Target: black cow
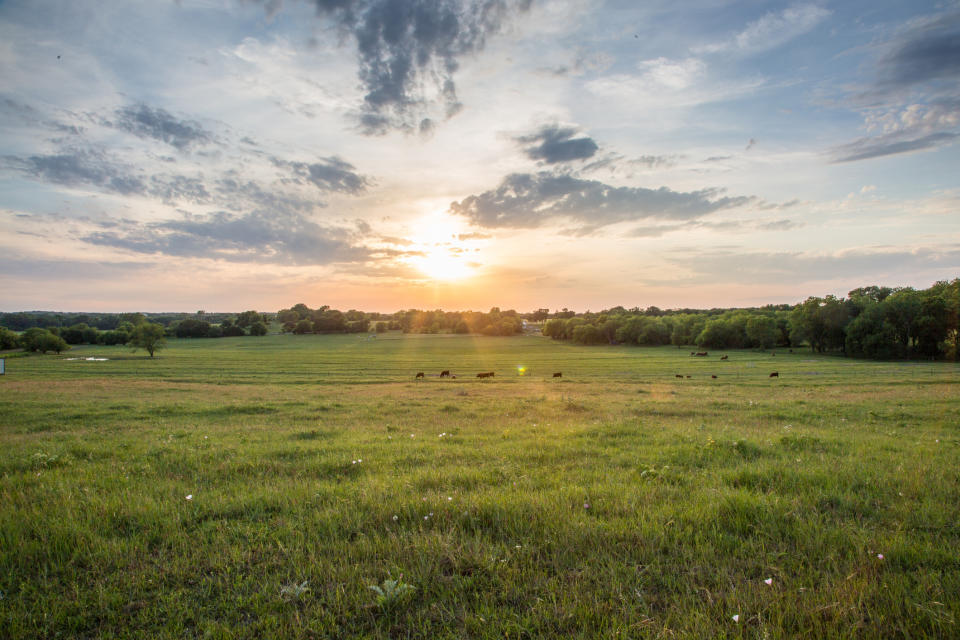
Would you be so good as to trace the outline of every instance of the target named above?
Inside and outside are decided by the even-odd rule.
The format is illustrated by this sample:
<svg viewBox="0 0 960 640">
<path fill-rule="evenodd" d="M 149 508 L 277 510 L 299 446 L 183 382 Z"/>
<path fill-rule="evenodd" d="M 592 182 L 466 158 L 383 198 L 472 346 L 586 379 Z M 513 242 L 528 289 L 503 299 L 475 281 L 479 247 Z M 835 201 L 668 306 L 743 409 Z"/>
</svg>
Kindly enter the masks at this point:
<svg viewBox="0 0 960 640">
<path fill-rule="evenodd" d="M 728 359 L 728 355 L 721 356 L 720 360 L 726 360 Z"/>
<path fill-rule="evenodd" d="M 448 377 L 450 376 L 450 372 L 449 370 L 445 370 L 440 373 L 439 377 L 443 378 L 444 377 Z"/>
<path fill-rule="evenodd" d="M 562 377 L 562 372 L 556 372 L 551 376 L 554 378 L 558 378 Z"/>
<path fill-rule="evenodd" d="M 683 379 L 683 375 L 680 374 L 676 374 L 675 376 L 676 378 Z"/>
<path fill-rule="evenodd" d="M 495 376 L 495 372 L 483 372 L 477 374 L 477 378 L 491 378 Z"/>
<path fill-rule="evenodd" d="M 425 377 L 425 376 L 424 372 L 419 372 L 415 375 L 415 379 L 421 379 Z"/>
<path fill-rule="evenodd" d="M 777 372 L 771 372 L 769 376 L 770 378 L 779 377 L 779 373 Z"/>
</svg>

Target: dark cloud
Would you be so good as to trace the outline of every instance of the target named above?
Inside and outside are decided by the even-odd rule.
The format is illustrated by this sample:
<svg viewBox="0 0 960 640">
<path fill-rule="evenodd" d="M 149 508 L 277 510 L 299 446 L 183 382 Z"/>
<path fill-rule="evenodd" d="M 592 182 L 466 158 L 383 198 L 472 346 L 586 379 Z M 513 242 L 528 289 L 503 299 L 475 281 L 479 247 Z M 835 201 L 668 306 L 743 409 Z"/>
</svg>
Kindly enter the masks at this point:
<svg viewBox="0 0 960 640">
<path fill-rule="evenodd" d="M 482 51 L 488 38 L 497 33 L 512 14 L 528 10 L 531 0 L 313 0 L 319 14 L 334 21 L 341 29 L 354 37 L 358 50 L 360 79 L 366 90 L 363 111 L 359 118 L 362 133 L 377 135 L 392 129 L 414 130 L 422 127 L 424 112 L 429 112 L 434 93 L 447 119 L 460 110 L 454 79 L 461 57 Z M 424 91 L 424 86 L 432 86 L 431 95 Z"/>
<path fill-rule="evenodd" d="M 960 12 L 954 11 L 911 23 L 890 41 L 880 46 L 884 52 L 879 58 L 876 78 L 872 85 L 851 98 L 852 103 L 863 110 L 868 130 L 879 131 L 877 135 L 868 136 L 831 149 L 834 162 L 848 162 L 904 153 L 936 149 L 952 143 L 959 136 L 960 114 Z"/>
<path fill-rule="evenodd" d="M 213 136 L 197 122 L 177 119 L 161 108 L 152 108 L 144 103 L 120 108 L 115 113 L 115 121 L 104 121 L 104 124 L 123 130 L 142 138 L 151 138 L 168 144 L 182 151 L 196 145 L 208 144 L 213 141 Z"/>
<path fill-rule="evenodd" d="M 836 147 L 833 151 L 834 158 L 832 162 L 839 163 L 848 162 L 904 153 L 934 149 L 954 141 L 960 134 L 949 132 L 941 132 L 926 135 L 918 138 L 906 139 L 903 134 L 862 138 L 850 143 Z"/>
<path fill-rule="evenodd" d="M 471 223 L 483 227 L 534 228 L 553 218 L 568 218 L 580 223 L 580 230 L 590 230 L 619 222 L 648 219 L 679 220 L 695 219 L 719 210 L 741 206 L 752 201 L 752 197 L 724 197 L 719 189 L 708 189 L 692 192 L 676 192 L 664 187 L 653 189 L 611 186 L 597 181 L 579 179 L 571 176 L 542 172 L 535 174 L 514 174 L 507 176 L 497 188 L 450 204 L 450 212 L 468 218 Z"/>
<path fill-rule="evenodd" d="M 67 186 L 76 186 L 86 184 L 96 186 L 105 191 L 126 195 L 141 195 L 146 193 L 147 188 L 143 179 L 133 174 L 127 169 L 110 162 L 104 154 L 89 150 L 50 155 L 7 159 L 7 164 L 39 180 Z"/>
<path fill-rule="evenodd" d="M 897 87 L 910 86 L 936 80 L 955 80 L 960 74 L 960 12 L 940 16 L 909 29 L 882 61 L 880 84 L 886 87 Z"/>
<path fill-rule="evenodd" d="M 330 191 L 341 192 L 355 195 L 364 191 L 371 182 L 367 178 L 355 172 L 352 165 L 336 157 L 330 157 L 314 163 L 294 162 L 274 158 L 273 161 L 276 166 L 290 169 L 294 175 L 323 191 Z"/>
<path fill-rule="evenodd" d="M 90 244 L 129 250 L 137 253 L 226 260 L 236 262 L 256 262 L 303 265 L 320 265 L 338 262 L 351 262 L 365 259 L 371 254 L 368 249 L 355 245 L 357 239 L 355 233 L 345 228 L 320 226 L 301 215 L 257 211 L 243 215 L 220 212 L 202 216 L 185 216 L 181 219 L 155 223 L 130 225 L 120 231 L 106 231 L 89 234 L 80 239 Z"/>
<path fill-rule="evenodd" d="M 595 141 L 588 137 L 573 138 L 577 132 L 574 128 L 559 127 L 555 125 L 548 125 L 543 127 L 536 133 L 516 138 L 516 141 L 525 146 L 525 151 L 528 157 L 550 164 L 568 162 L 576 160 L 584 160 L 593 156 L 599 148 Z"/>
</svg>

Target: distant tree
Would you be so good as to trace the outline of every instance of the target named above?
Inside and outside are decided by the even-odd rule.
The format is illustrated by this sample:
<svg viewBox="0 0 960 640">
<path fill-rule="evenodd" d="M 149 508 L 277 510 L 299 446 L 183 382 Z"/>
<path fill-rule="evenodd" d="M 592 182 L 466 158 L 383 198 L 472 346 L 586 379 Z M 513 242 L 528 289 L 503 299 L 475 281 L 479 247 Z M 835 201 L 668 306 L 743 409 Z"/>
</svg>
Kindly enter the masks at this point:
<svg viewBox="0 0 960 640">
<path fill-rule="evenodd" d="M 752 344 L 763 349 L 767 349 L 772 347 L 776 344 L 778 336 L 778 329 L 776 320 L 768 316 L 752 316 L 746 322 L 745 327 L 746 335 Z"/>
<path fill-rule="evenodd" d="M 142 323 L 147 321 L 146 316 L 141 313 L 124 313 L 120 315 L 120 323 L 129 323 L 134 326 Z"/>
<path fill-rule="evenodd" d="M 464 320 L 460 319 L 454 327 L 454 334 L 467 334 L 470 332 L 468 324 Z"/>
<path fill-rule="evenodd" d="M 388 322 L 380 321 L 375 324 L 375 332 L 379 334 L 380 333 L 384 333 L 388 331 L 389 326 Z"/>
<path fill-rule="evenodd" d="M 251 336 L 265 336 L 268 332 L 268 327 L 261 319 L 251 324 L 249 328 L 249 332 Z"/>
<path fill-rule="evenodd" d="M 550 313 L 548 308 L 540 308 L 535 312 L 531 313 L 529 316 L 529 320 L 536 322 L 540 322 L 545 320 L 549 317 L 549 313 Z"/>
<path fill-rule="evenodd" d="M 301 334 L 312 333 L 314 328 L 312 320 L 304 319 L 297 322 L 293 332 L 297 334 Z"/>
<path fill-rule="evenodd" d="M 246 328 L 255 323 L 256 322 L 263 322 L 264 318 L 257 311 L 249 310 L 241 313 L 236 317 L 235 325 L 242 328 Z"/>
<path fill-rule="evenodd" d="M 14 349 L 20 346 L 20 339 L 18 334 L 3 327 L 0 327 L 0 350 L 7 350 Z"/>
<path fill-rule="evenodd" d="M 58 353 L 69 349 L 70 347 L 64 339 L 48 330 L 39 328 L 31 328 L 22 334 L 20 341 L 24 350 L 45 353 L 49 351 L 54 351 Z"/>
<path fill-rule="evenodd" d="M 128 344 L 133 350 L 142 349 L 146 350 L 151 358 L 154 357 L 154 353 L 158 350 L 162 349 L 166 344 L 165 329 L 162 324 L 145 322 L 136 326 L 131 334 L 130 333 Z"/>
</svg>

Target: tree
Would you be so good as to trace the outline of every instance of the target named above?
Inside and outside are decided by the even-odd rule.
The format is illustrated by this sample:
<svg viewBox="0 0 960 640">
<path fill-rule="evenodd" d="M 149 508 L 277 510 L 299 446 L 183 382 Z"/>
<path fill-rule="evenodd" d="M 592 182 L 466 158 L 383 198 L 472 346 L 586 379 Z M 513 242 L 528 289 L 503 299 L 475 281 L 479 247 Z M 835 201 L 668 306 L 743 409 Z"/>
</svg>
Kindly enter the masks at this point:
<svg viewBox="0 0 960 640">
<path fill-rule="evenodd" d="M 778 329 L 776 320 L 768 316 L 753 316 L 747 320 L 745 327 L 746 335 L 754 345 L 758 346 L 763 349 L 770 348 L 776 344 L 778 336 Z"/>
<path fill-rule="evenodd" d="M 0 350 L 4 350 L 13 349 L 20 346 L 20 340 L 18 335 L 14 332 L 0 326 Z"/>
<path fill-rule="evenodd" d="M 59 353 L 70 348 L 66 341 L 49 330 L 35 327 L 27 330 L 22 334 L 20 342 L 24 350 L 45 353 L 48 351 L 53 351 Z"/>
<path fill-rule="evenodd" d="M 156 350 L 162 349 L 166 345 L 165 330 L 162 324 L 146 322 L 136 326 L 130 335 L 128 344 L 133 350 L 142 349 L 146 350 L 152 359 Z"/>
<path fill-rule="evenodd" d="M 263 321 L 259 320 L 254 322 L 250 325 L 249 332 L 251 336 L 263 336 L 267 334 L 268 328 L 266 324 Z"/>
</svg>

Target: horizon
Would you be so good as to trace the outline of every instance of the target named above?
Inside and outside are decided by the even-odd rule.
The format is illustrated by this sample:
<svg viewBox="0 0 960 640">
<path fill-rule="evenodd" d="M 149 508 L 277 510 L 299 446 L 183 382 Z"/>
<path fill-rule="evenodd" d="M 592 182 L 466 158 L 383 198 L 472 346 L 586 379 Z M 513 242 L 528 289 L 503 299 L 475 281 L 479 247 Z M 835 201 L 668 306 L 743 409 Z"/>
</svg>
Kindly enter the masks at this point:
<svg viewBox="0 0 960 640">
<path fill-rule="evenodd" d="M 746 308 L 799 302 L 873 285 L 922 289 L 960 275 L 960 57 L 960 3 L 828 2 L 627 3 L 614 0 L 419 0 L 410 3 L 358 0 L 348 12 L 321 0 L 66 4 L 46 0 L 0 3 L 0 63 L 6 82 L 0 93 L 0 279 L 0 308 L 104 309 L 100 313 L 177 308 L 279 309 L 292 300 L 320 300 L 336 309 L 473 309 Z"/>
</svg>

